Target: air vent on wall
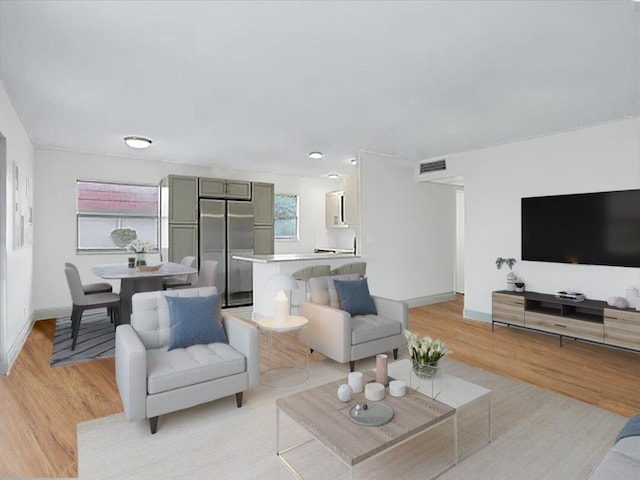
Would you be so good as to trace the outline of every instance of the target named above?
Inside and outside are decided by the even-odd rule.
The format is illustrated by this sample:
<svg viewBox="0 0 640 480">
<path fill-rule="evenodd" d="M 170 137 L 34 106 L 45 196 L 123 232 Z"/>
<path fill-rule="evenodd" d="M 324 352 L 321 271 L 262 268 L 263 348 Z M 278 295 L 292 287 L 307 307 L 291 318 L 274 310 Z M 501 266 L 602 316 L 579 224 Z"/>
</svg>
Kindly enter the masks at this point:
<svg viewBox="0 0 640 480">
<path fill-rule="evenodd" d="M 437 171 L 446 170 L 446 159 L 430 162 L 420 164 L 420 174 L 429 173 Z"/>
</svg>

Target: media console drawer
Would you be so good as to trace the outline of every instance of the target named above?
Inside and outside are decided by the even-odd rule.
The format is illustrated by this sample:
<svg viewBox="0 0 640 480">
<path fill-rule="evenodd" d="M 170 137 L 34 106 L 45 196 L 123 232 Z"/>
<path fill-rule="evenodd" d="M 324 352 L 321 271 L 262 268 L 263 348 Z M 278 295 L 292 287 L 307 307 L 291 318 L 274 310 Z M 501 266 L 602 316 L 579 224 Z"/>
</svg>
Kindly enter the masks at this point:
<svg viewBox="0 0 640 480">
<path fill-rule="evenodd" d="M 525 311 L 525 326 L 529 328 L 540 330 L 561 335 L 599 342 L 604 342 L 604 327 L 602 323 L 579 320 L 553 315 L 549 315 L 531 311 Z"/>
<path fill-rule="evenodd" d="M 507 294 L 503 294 L 494 292 L 492 295 L 492 313 L 493 321 L 523 326 L 525 322 L 524 311 L 524 298 L 521 296 Z"/>
<path fill-rule="evenodd" d="M 606 308 L 604 311 L 604 343 L 625 348 L 640 350 L 640 312 L 636 312 L 619 310 Z"/>
</svg>

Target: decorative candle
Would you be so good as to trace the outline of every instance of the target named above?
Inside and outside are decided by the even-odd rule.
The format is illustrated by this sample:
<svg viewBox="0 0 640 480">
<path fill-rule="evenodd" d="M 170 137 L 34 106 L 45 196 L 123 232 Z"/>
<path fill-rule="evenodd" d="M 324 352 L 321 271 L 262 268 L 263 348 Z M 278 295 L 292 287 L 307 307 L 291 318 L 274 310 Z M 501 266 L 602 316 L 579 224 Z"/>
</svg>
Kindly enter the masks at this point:
<svg viewBox="0 0 640 480">
<path fill-rule="evenodd" d="M 352 372 L 348 374 L 348 384 L 352 389 L 354 393 L 361 393 L 364 388 L 364 378 L 363 373 L 359 372 Z"/>
<path fill-rule="evenodd" d="M 376 379 L 377 383 L 379 383 L 383 385 L 387 385 L 388 381 L 387 366 L 387 354 L 378 354 L 376 357 Z"/>
<path fill-rule="evenodd" d="M 289 314 L 289 301 L 285 293 L 281 290 L 276 294 L 274 306 L 274 318 L 277 323 L 285 323 L 287 318 Z"/>
<path fill-rule="evenodd" d="M 401 397 L 405 395 L 406 393 L 406 386 L 405 382 L 398 380 L 394 380 L 389 383 L 389 392 L 391 396 L 397 397 Z"/>
<path fill-rule="evenodd" d="M 385 388 L 382 384 L 374 382 L 375 383 L 369 383 L 365 385 L 365 399 L 372 401 L 379 401 L 384 399 L 385 395 Z"/>
</svg>

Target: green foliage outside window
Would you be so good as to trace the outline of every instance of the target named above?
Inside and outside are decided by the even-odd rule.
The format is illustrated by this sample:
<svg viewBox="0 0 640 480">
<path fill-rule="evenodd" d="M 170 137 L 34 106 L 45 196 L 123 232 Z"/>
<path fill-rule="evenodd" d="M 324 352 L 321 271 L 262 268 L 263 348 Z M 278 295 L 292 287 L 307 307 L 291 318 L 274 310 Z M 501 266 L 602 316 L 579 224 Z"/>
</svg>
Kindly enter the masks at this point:
<svg viewBox="0 0 640 480">
<path fill-rule="evenodd" d="M 298 196 L 289 194 L 275 194 L 275 238 L 284 239 L 298 239 Z"/>
</svg>

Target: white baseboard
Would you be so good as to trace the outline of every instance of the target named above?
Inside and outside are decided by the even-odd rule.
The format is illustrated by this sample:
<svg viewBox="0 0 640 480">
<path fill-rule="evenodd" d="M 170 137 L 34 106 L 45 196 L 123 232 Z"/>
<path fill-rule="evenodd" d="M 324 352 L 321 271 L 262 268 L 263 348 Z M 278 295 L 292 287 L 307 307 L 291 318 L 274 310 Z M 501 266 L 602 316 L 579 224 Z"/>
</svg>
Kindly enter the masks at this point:
<svg viewBox="0 0 640 480">
<path fill-rule="evenodd" d="M 13 344 L 9 349 L 7 353 L 7 363 L 2 365 L 1 368 L 0 374 L 4 375 L 8 375 L 27 339 L 35 322 L 33 315 L 31 315 Z"/>
<path fill-rule="evenodd" d="M 454 300 L 456 296 L 455 292 L 451 291 L 452 292 L 443 292 L 443 293 L 403 300 L 408 304 L 408 308 L 412 308 L 427 305 L 448 301 Z"/>
<path fill-rule="evenodd" d="M 467 309 L 463 309 L 463 317 L 469 319 L 481 321 L 487 323 L 492 323 L 492 315 L 489 313 L 481 312 Z"/>
<path fill-rule="evenodd" d="M 51 308 L 47 308 L 35 310 L 33 314 L 35 321 L 47 319 L 56 318 L 63 316 L 71 316 L 71 307 L 53 307 Z"/>
</svg>

